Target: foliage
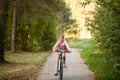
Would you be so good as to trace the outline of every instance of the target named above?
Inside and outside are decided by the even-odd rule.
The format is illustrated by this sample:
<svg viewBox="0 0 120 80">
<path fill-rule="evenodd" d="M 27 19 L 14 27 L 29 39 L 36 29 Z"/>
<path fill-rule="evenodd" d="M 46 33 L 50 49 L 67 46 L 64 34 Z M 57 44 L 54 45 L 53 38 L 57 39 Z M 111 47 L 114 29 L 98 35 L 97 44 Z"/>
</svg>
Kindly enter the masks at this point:
<svg viewBox="0 0 120 80">
<path fill-rule="evenodd" d="M 120 2 L 119 0 L 106 0 L 108 1 L 102 0 L 96 0 L 97 5 L 96 8 L 96 12 L 94 18 L 94 20 L 93 21 L 89 21 L 88 20 L 87 25 L 89 25 L 89 29 L 91 30 L 93 36 L 96 40 L 97 42 L 97 46 L 102 54 L 103 52 L 105 56 L 105 58 L 113 64 L 111 67 L 114 68 L 109 72 L 112 74 L 112 78 L 110 75 L 110 79 L 113 80 L 119 80 L 120 78 L 118 77 L 117 77 L 120 73 L 119 74 L 120 70 L 119 67 L 118 69 L 120 62 L 119 63 L 120 58 L 119 58 L 120 56 L 119 51 L 120 53 L 120 40 L 119 42 L 120 36 L 119 37 L 120 33 L 120 22 L 119 24 L 120 20 L 120 9 L 119 11 L 120 4 L 119 6 Z"/>
<path fill-rule="evenodd" d="M 97 40 L 98 41 L 101 48 L 104 49 L 105 49 L 105 52 L 108 52 L 111 54 L 118 56 L 119 56 L 119 46 L 120 40 L 119 42 L 120 36 L 119 38 L 120 32 L 119 33 L 120 28 L 119 27 L 120 23 L 119 25 L 120 17 L 119 19 L 120 15 L 118 13 L 119 5 L 118 6 L 114 6 L 120 3 L 118 2 L 120 2 L 120 1 L 114 0 L 116 1 L 111 0 L 102 2 L 101 0 L 99 1 L 98 2 L 102 4 L 102 5 L 103 6 L 97 7 L 97 12 L 95 16 L 95 19 L 92 25 L 92 29 L 91 29 L 94 36 Z M 114 5 L 113 6 L 112 6 L 110 5 Z M 111 4 L 112 2 L 113 4 Z M 104 7 L 103 5 L 104 4 Z M 111 10 L 110 8 L 111 7 Z M 107 49 L 107 51 L 106 50 Z"/>
<path fill-rule="evenodd" d="M 15 0 L 17 1 L 11 0 L 10 3 L 9 10 L 8 23 L 8 27 L 6 33 L 7 31 L 6 44 L 5 49 L 8 50 L 10 50 L 11 44 L 11 32 L 12 24 L 13 10 L 14 4 L 16 1 L 18 12 L 17 30 L 17 32 L 16 37 L 17 35 L 16 42 L 16 47 L 17 51 L 21 50 L 26 51 L 31 51 L 46 50 L 51 49 L 56 40 L 57 37 L 58 25 L 63 24 L 64 24 L 68 25 L 70 21 L 71 21 L 69 17 L 70 17 L 71 13 L 69 9 L 65 4 L 64 1 L 60 0 L 61 1 L 55 0 L 56 1 L 52 0 L 27 0 L 23 2 L 22 0 Z"/>
<path fill-rule="evenodd" d="M 106 60 L 106 64 L 110 65 L 110 69 L 111 68 L 109 73 L 110 73 L 112 74 L 107 76 L 110 78 L 99 79 L 102 80 L 119 80 L 120 78 L 120 77 L 117 76 L 120 75 L 120 70 L 119 66 L 120 62 L 120 57 L 119 59 L 120 55 L 119 53 L 120 51 L 120 40 L 119 42 L 120 36 L 119 37 L 120 33 L 120 26 L 119 28 L 120 24 L 120 7 L 119 3 L 120 5 L 120 0 L 93 0 L 96 1 L 97 5 L 96 6 L 96 12 L 94 18 L 94 20 L 92 21 L 88 20 L 86 24 L 91 31 L 93 36 L 96 39 L 97 43 L 96 45 L 98 49 L 97 55 L 99 53 L 105 53 L 101 55 L 104 55 Z M 88 0 L 81 5 L 85 5 L 84 6 L 88 4 L 89 4 L 90 0 Z"/>
<path fill-rule="evenodd" d="M 55 27 L 59 24 L 57 24 L 57 19 L 55 17 L 51 17 L 46 28 L 46 31 L 44 37 L 42 37 L 42 43 L 43 41 L 42 47 L 43 45 L 43 50 L 51 50 L 53 45 L 54 45 L 54 43 L 56 40 L 57 35 L 54 33 L 57 33 L 57 28 Z"/>
<path fill-rule="evenodd" d="M 80 4 L 84 7 L 89 4 L 90 4 L 92 0 L 86 0 L 80 3 Z"/>
<path fill-rule="evenodd" d="M 94 23 L 91 25 L 93 25 L 91 30 L 92 30 L 93 35 L 97 40 L 99 43 L 100 44 L 98 44 L 100 48 L 101 48 L 106 52 L 104 53 L 108 53 L 114 55 L 119 55 L 119 48 L 118 50 L 119 45 L 118 44 L 120 43 L 118 34 L 119 35 L 120 34 L 119 31 L 118 18 L 116 14 L 108 11 L 109 10 L 107 10 L 103 8 L 102 8 L 97 12 L 100 13 L 96 15 Z"/>
<path fill-rule="evenodd" d="M 119 15 L 120 13 L 120 7 L 119 9 L 120 5 L 119 6 L 120 2 L 119 0 L 110 0 L 106 1 L 102 0 L 96 0 L 98 4 L 99 5 L 100 5 L 110 10 L 111 11 L 113 11 Z"/>
<path fill-rule="evenodd" d="M 68 25 L 65 29 L 67 33 L 74 34 L 76 35 L 79 31 L 77 21 L 75 20 L 71 20 L 71 24 Z"/>
</svg>

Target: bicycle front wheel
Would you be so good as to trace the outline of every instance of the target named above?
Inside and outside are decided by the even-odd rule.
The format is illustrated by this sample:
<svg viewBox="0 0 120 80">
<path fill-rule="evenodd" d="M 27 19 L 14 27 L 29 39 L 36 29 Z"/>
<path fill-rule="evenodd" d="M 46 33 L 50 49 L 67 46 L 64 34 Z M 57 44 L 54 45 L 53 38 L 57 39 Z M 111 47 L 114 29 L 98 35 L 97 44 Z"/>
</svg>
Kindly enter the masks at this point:
<svg viewBox="0 0 120 80">
<path fill-rule="evenodd" d="M 60 61 L 60 65 L 59 76 L 59 80 L 63 80 L 63 63 L 64 62 Z"/>
</svg>

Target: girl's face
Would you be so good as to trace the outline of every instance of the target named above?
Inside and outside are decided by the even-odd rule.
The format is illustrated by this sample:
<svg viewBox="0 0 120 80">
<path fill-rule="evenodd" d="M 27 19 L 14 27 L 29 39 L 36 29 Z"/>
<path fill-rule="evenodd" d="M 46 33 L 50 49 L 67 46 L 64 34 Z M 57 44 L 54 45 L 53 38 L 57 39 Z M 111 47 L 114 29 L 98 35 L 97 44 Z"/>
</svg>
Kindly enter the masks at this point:
<svg viewBox="0 0 120 80">
<path fill-rule="evenodd" d="M 59 38 L 62 43 L 64 40 L 64 39 L 61 35 L 60 38 Z"/>
</svg>

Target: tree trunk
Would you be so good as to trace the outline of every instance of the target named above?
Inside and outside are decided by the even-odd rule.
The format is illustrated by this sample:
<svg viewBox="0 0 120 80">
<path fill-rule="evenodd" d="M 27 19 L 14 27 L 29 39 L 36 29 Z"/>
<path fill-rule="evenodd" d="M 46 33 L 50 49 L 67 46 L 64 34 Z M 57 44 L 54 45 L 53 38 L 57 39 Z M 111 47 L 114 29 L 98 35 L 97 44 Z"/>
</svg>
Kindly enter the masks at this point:
<svg viewBox="0 0 120 80">
<path fill-rule="evenodd" d="M 13 15 L 13 21 L 12 32 L 12 36 L 11 45 L 11 49 L 12 53 L 16 52 L 16 34 L 17 22 L 17 9 L 16 2 L 15 2 Z"/>
<path fill-rule="evenodd" d="M 5 59 L 4 58 L 4 48 L 5 40 L 6 32 L 7 24 L 8 10 L 8 0 L 0 0 L 0 63 L 4 63 Z"/>
</svg>

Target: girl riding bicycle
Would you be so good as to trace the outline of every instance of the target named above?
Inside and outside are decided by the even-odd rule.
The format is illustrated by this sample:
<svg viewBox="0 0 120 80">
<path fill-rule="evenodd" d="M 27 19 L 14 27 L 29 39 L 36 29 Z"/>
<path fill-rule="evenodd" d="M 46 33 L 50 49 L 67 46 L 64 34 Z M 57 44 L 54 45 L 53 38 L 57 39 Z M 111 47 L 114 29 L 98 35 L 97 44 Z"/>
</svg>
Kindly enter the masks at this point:
<svg viewBox="0 0 120 80">
<path fill-rule="evenodd" d="M 70 52 L 70 49 L 66 40 L 65 40 L 63 35 L 61 35 L 58 40 L 54 46 L 52 50 L 55 52 L 60 51 L 61 48 L 64 48 L 65 52 Z M 60 55 L 61 54 L 57 53 L 56 58 L 56 62 L 55 75 L 56 77 L 58 74 L 58 68 Z M 66 54 L 64 52 L 63 55 L 62 54 L 64 61 L 64 67 L 67 68 L 66 59 Z"/>
</svg>

